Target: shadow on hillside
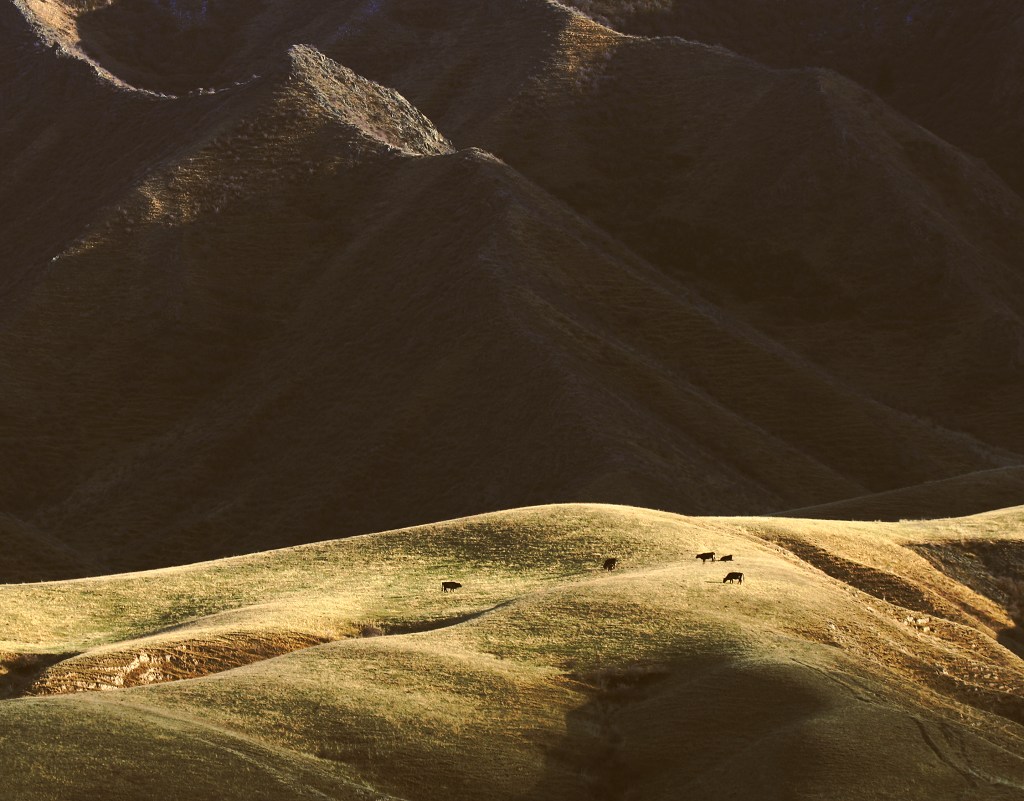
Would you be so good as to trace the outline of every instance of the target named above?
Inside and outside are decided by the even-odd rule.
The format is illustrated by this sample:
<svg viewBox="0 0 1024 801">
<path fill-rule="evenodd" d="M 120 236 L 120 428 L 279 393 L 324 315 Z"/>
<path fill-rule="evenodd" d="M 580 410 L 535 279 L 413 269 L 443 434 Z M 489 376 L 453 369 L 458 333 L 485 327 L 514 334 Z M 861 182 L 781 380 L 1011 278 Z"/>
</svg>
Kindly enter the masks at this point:
<svg viewBox="0 0 1024 801">
<path fill-rule="evenodd" d="M 77 654 L 73 652 L 56 654 L 40 654 L 6 653 L 0 652 L 0 700 L 14 698 L 23 694 L 42 674 L 48 668 Z"/>
<path fill-rule="evenodd" d="M 226 62 L 243 44 L 247 21 L 259 13 L 265 3 L 260 0 L 179 0 L 175 2 L 150 0 L 121 0 L 83 13 L 77 21 L 83 48 L 88 55 L 116 75 L 132 85 L 156 91 L 181 94 L 200 87 L 213 86 L 220 78 L 220 71 Z"/>
<path fill-rule="evenodd" d="M 1022 628 L 1021 621 L 1018 620 L 1015 627 L 1003 630 L 997 637 L 997 641 L 1007 649 L 1015 654 L 1022 659 L 1024 659 L 1024 628 Z"/>
<path fill-rule="evenodd" d="M 774 543 L 786 549 L 795 556 L 836 579 L 881 600 L 939 617 L 943 616 L 942 609 L 937 606 L 934 598 L 913 583 L 899 575 L 855 562 L 806 542 L 788 536 L 783 532 L 766 532 Z"/>
<path fill-rule="evenodd" d="M 1014 654 L 1024 659 L 1024 544 L 1013 540 L 980 540 L 966 539 L 960 542 L 911 544 L 907 546 L 926 559 L 937 569 L 1003 608 L 1014 624 L 997 635 L 997 641 Z"/>
<path fill-rule="evenodd" d="M 388 636 L 412 634 L 434 631 L 445 628 L 449 628 L 481 617 L 490 613 L 508 606 L 513 603 L 515 599 L 509 599 L 486 609 L 470 612 L 448 617 L 423 621 L 411 621 L 388 624 L 384 629 L 384 634 Z"/>
<path fill-rule="evenodd" d="M 602 801 L 631 797 L 748 797 L 768 800 L 793 798 L 794 783 L 816 772 L 815 744 L 800 733 L 800 722 L 818 714 L 828 704 L 827 695 L 814 687 L 827 679 L 814 668 L 797 664 L 772 664 L 708 660 L 666 665 L 637 665 L 569 673 L 567 677 L 587 700 L 567 717 L 565 738 L 547 752 L 544 777 L 521 796 L 522 800 L 583 798 Z M 757 763 L 751 764 L 750 753 L 758 753 Z"/>
</svg>

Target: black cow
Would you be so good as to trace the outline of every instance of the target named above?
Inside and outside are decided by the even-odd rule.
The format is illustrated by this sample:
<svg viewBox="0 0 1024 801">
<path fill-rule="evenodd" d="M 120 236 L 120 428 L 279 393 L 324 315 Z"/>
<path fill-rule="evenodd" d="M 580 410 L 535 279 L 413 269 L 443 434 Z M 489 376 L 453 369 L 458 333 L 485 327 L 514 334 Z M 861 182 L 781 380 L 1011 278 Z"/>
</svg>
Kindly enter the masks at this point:
<svg viewBox="0 0 1024 801">
<path fill-rule="evenodd" d="M 731 555 L 726 555 L 719 558 L 718 559 L 719 562 L 732 562 L 733 560 L 733 555 L 729 554 Z"/>
<path fill-rule="evenodd" d="M 457 582 L 451 581 L 444 581 L 441 586 L 443 592 L 453 592 L 458 589 L 462 587 L 462 584 Z"/>
<path fill-rule="evenodd" d="M 696 558 L 701 560 L 702 564 L 709 560 L 713 562 L 715 561 L 715 552 L 706 552 L 706 553 L 697 554 Z"/>
<path fill-rule="evenodd" d="M 743 573 L 739 572 L 729 572 L 723 580 L 723 583 L 733 583 L 731 582 L 736 581 L 742 584 L 743 582 Z"/>
<path fill-rule="evenodd" d="M 603 565 L 603 569 L 610 571 L 615 569 L 617 562 L 617 558 L 609 558 L 604 561 Z"/>
</svg>

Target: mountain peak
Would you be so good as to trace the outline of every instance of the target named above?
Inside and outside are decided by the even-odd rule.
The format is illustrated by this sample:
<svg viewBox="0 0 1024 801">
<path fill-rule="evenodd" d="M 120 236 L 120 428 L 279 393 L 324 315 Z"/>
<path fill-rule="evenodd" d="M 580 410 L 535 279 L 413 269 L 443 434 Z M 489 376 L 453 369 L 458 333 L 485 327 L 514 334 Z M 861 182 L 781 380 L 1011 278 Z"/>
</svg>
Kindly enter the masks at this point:
<svg viewBox="0 0 1024 801">
<path fill-rule="evenodd" d="M 328 57 L 311 45 L 295 45 L 288 49 L 289 71 L 287 90 L 301 105 L 300 113 L 326 116 L 370 139 L 410 155 L 437 155 L 452 152 L 452 145 L 436 129 L 432 123 L 397 92 L 366 79 Z"/>
</svg>

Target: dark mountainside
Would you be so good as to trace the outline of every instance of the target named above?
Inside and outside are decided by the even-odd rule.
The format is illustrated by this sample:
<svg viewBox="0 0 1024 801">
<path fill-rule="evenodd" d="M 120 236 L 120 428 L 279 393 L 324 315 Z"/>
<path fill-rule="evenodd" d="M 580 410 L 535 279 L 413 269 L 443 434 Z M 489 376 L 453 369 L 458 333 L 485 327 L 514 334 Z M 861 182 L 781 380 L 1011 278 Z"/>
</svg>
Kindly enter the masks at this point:
<svg viewBox="0 0 1024 801">
<path fill-rule="evenodd" d="M 626 37 L 554 2 L 456 0 L 65 3 L 19 0 L 0 6 L 0 224 L 6 247 L 0 273 L 0 431 L 8 466 L 0 482 L 0 535 L 17 556 L 0 568 L 5 579 L 34 579 L 167 565 L 537 503 L 572 501 L 627 503 L 693 514 L 750 514 L 816 506 L 971 475 L 949 513 L 972 512 L 987 497 L 1024 499 L 1024 429 L 1024 210 L 1012 170 L 991 157 L 991 168 L 918 125 L 927 119 L 854 71 L 776 69 L 721 49 L 676 38 Z M 934 492 L 901 494 L 903 517 L 934 506 Z"/>
<path fill-rule="evenodd" d="M 895 522 L 908 519 L 941 519 L 981 513 L 991 510 L 1019 506 L 1024 469 L 1019 466 L 965 474 L 949 478 L 816 506 L 783 511 L 779 516 L 809 519 L 883 521 Z"/>
<path fill-rule="evenodd" d="M 1024 9 L 1013 0 L 928 0 L 893 0 L 866 2 L 859 0 L 778 0 L 768 3 L 751 0 L 572 0 L 571 4 L 623 32 L 647 36 L 673 35 L 723 46 L 774 67 L 824 67 L 838 71 L 879 95 L 896 109 L 968 153 L 986 161 L 1014 190 L 1024 191 L 1024 163 L 1019 156 L 1024 129 L 1024 83 L 1020 78 L 1024 48 Z"/>
</svg>

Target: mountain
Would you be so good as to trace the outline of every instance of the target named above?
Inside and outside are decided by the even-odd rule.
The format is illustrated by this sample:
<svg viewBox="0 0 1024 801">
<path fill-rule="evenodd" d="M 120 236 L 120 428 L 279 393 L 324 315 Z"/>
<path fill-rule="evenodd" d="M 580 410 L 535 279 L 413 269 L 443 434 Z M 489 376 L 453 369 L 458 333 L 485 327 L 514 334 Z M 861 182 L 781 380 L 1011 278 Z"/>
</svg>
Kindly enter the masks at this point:
<svg viewBox="0 0 1024 801">
<path fill-rule="evenodd" d="M 84 4 L 19 0 L 0 11 L 0 104 L 11 111 L 0 128 L 0 230 L 8 244 L 0 271 L 0 432 L 9 468 L 0 480 L 0 511 L 47 545 L 0 569 L 6 578 L 52 578 L 171 565 L 529 504 L 571 501 L 626 503 L 695 514 L 763 514 L 826 504 L 968 475 L 996 475 L 1022 463 L 1024 202 L 997 173 L 908 119 L 863 87 L 827 69 L 776 69 L 717 47 L 677 39 L 626 36 L 552 1 L 425 0 L 321 3 L 135 2 Z"/>
</svg>

